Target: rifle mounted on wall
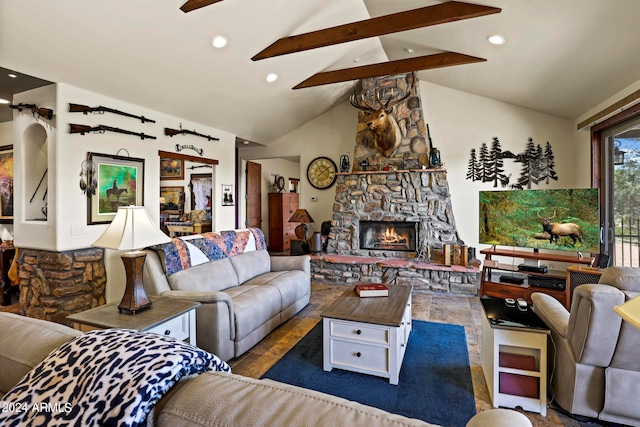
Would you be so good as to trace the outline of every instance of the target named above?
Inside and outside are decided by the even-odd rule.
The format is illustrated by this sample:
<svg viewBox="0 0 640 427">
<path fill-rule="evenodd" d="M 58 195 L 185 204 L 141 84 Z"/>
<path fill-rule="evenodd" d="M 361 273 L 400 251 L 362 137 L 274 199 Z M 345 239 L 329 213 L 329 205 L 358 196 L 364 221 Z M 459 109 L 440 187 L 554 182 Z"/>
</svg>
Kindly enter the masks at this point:
<svg viewBox="0 0 640 427">
<path fill-rule="evenodd" d="M 107 112 L 133 118 L 140 119 L 142 123 L 148 122 L 155 123 L 155 120 L 149 119 L 145 117 L 140 115 L 136 115 L 128 113 L 118 110 L 102 106 L 94 107 L 90 107 L 85 105 L 69 103 L 69 112 L 80 112 L 86 115 L 89 113 L 105 114 L 103 113 Z"/>
<path fill-rule="evenodd" d="M 10 104 L 9 107 L 13 109 L 17 109 L 21 112 L 24 109 L 30 109 L 33 115 L 37 115 L 46 119 L 51 120 L 55 112 L 51 109 L 45 108 L 40 108 L 35 104 L 30 104 L 20 103 L 16 105 Z"/>
<path fill-rule="evenodd" d="M 212 136 L 199 133 L 198 132 L 184 129 L 183 130 L 181 126 L 180 130 L 168 128 L 165 128 L 165 135 L 172 137 L 176 135 L 181 134 L 183 135 L 188 134 L 197 136 L 205 138 L 209 141 L 217 141 L 220 139 L 218 138 L 212 137 Z"/>
<path fill-rule="evenodd" d="M 142 140 L 147 139 L 157 139 L 155 136 L 147 135 L 143 133 L 129 131 L 114 127 L 100 125 L 93 127 L 85 125 L 73 124 L 69 124 L 71 134 L 78 133 L 82 135 L 86 133 L 94 132 L 99 133 L 103 133 L 107 131 L 125 134 L 130 135 L 134 135 L 139 136 Z"/>
</svg>

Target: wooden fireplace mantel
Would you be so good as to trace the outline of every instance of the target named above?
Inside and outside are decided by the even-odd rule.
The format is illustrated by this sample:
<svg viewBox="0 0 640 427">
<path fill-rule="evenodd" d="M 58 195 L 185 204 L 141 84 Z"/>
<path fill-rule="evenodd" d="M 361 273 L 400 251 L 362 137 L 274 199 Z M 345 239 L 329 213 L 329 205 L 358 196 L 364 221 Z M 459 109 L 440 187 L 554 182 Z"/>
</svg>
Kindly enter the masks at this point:
<svg viewBox="0 0 640 427">
<path fill-rule="evenodd" d="M 426 169 L 420 169 L 398 170 L 394 170 L 384 171 L 380 170 L 372 171 L 363 171 L 341 172 L 337 172 L 336 175 L 361 175 L 378 174 L 401 173 L 435 173 L 446 172 L 446 169 L 442 168 L 430 168 Z"/>
</svg>

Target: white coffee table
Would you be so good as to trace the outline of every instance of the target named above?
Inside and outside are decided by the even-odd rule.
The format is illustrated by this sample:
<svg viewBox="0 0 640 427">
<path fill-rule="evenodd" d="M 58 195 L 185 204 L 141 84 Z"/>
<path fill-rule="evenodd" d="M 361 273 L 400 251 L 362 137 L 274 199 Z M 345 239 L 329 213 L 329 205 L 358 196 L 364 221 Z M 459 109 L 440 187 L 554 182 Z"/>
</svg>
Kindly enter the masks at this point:
<svg viewBox="0 0 640 427">
<path fill-rule="evenodd" d="M 389 287 L 389 297 L 360 298 L 352 288 L 346 291 L 329 307 L 321 315 L 323 319 L 323 369 L 328 372 L 335 368 L 388 378 L 390 384 L 398 385 L 400 371 L 411 329 L 411 287 L 397 285 Z"/>
</svg>

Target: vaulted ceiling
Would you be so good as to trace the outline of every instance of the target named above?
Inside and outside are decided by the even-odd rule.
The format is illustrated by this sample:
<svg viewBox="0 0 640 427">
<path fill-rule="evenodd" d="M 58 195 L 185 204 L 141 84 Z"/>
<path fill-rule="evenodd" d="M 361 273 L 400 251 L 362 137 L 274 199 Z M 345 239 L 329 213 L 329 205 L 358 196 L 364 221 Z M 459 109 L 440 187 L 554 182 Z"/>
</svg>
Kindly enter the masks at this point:
<svg viewBox="0 0 640 427">
<path fill-rule="evenodd" d="M 113 0 L 98 2 L 82 0 L 1 0 L 0 5 L 0 66 L 50 81 L 62 82 L 232 132 L 243 138 L 266 144 L 346 100 L 351 89 L 351 81 L 293 90 L 295 86 L 317 73 L 394 61 L 414 60 L 418 57 L 450 52 L 486 59 L 482 62 L 418 72 L 419 79 L 563 117 L 572 119 L 640 78 L 640 56 L 635 53 L 640 41 L 640 32 L 635 29 L 636 17 L 640 15 L 640 0 L 478 0 L 473 3 L 502 9 L 499 13 L 333 45 L 256 61 L 250 59 L 280 38 L 443 3 L 435 0 L 223 0 L 185 14 L 179 9 L 185 0 L 161 0 L 147 1 Z M 215 35 L 224 35 L 229 41 L 225 48 L 215 49 L 210 42 Z M 486 37 L 499 33 L 508 40 L 501 47 L 489 44 Z M 274 72 L 280 76 L 274 83 L 266 83 L 265 76 Z"/>
</svg>

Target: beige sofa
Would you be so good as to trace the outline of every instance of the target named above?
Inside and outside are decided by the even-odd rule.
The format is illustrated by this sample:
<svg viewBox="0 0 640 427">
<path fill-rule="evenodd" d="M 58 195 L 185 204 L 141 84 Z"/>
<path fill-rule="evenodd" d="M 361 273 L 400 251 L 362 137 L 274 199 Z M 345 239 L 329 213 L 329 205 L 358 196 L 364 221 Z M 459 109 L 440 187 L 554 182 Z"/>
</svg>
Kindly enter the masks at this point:
<svg viewBox="0 0 640 427">
<path fill-rule="evenodd" d="M 310 299 L 310 258 L 306 256 L 295 256 L 271 257 L 260 241 L 256 243 L 254 235 L 250 234 L 251 239 L 241 252 L 221 259 L 210 261 L 192 244 L 204 240 L 203 236 L 210 240 L 221 236 L 216 233 L 183 237 L 171 244 L 184 244 L 189 253 L 190 265 L 180 267 L 180 271 L 168 273 L 165 251 L 147 249 L 144 272 L 144 284 L 147 294 L 197 301 L 202 303 L 196 310 L 197 345 L 225 360 L 240 356 L 308 304 Z M 227 233 L 246 233 L 246 230 L 235 230 Z"/>
<path fill-rule="evenodd" d="M 219 426 L 232 427 L 260 426 L 281 427 L 309 426 L 328 427 L 343 425 L 354 427 L 389 426 L 434 426 L 423 421 L 402 416 L 326 394 L 289 385 L 270 380 L 259 380 L 222 372 L 207 372 L 194 377 L 181 380 L 157 403 L 148 418 L 149 425 L 173 427 Z M 47 321 L 0 312 L 0 399 L 32 369 L 54 349 L 81 333 L 65 326 Z M 468 427 L 530 427 L 531 424 L 525 416 L 517 412 L 499 409 L 479 413 L 468 422 Z"/>
<path fill-rule="evenodd" d="M 598 284 L 586 284 L 577 286 L 573 292 L 572 304 L 570 313 L 557 300 L 542 293 L 532 293 L 533 309 L 550 328 L 554 346 L 550 346 L 549 372 L 553 372 L 550 390 L 555 400 L 562 408 L 571 413 L 627 425 L 640 426 L 640 407 L 637 402 L 640 391 L 640 331 L 624 321 L 614 312 L 613 308 L 640 294 L 640 268 L 620 267 L 610 267 L 603 272 Z"/>
<path fill-rule="evenodd" d="M 207 372 L 193 378 L 181 380 L 156 404 L 151 416 L 154 425 L 175 427 L 184 426 L 269 426 L 273 427 L 282 426 L 310 425 L 331 427 L 342 425 L 369 427 L 373 425 L 416 426 L 428 426 L 429 424 L 332 396 L 268 380 L 258 380 L 221 372 Z M 0 399 L 52 350 L 81 333 L 60 324 L 0 312 Z"/>
</svg>

